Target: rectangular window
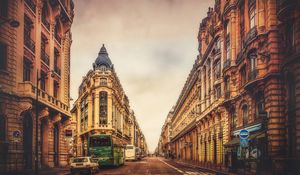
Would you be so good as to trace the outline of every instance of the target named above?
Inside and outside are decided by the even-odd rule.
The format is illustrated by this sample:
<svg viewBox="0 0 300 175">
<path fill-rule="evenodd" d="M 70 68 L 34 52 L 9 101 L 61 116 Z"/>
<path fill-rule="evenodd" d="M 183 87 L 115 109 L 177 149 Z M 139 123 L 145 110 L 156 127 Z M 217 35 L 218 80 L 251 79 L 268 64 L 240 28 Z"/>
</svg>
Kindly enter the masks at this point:
<svg viewBox="0 0 300 175">
<path fill-rule="evenodd" d="M 45 72 L 41 71 L 41 75 L 39 76 L 44 77 L 44 78 L 41 78 L 40 83 L 40 87 L 44 92 L 46 88 L 46 80 L 45 76 L 46 78 L 47 74 Z"/>
<path fill-rule="evenodd" d="M 24 58 L 23 63 L 23 81 L 31 81 L 31 63 L 28 59 Z"/>
<path fill-rule="evenodd" d="M 7 45 L 3 43 L 0 43 L 0 70 L 6 70 L 7 64 Z"/>
<path fill-rule="evenodd" d="M 59 85 L 58 82 L 54 80 L 54 85 L 53 92 L 53 96 L 56 98 L 58 98 Z"/>
<path fill-rule="evenodd" d="M 243 67 L 240 72 L 241 80 L 241 85 L 244 85 L 246 82 L 246 69 L 247 68 Z"/>
</svg>

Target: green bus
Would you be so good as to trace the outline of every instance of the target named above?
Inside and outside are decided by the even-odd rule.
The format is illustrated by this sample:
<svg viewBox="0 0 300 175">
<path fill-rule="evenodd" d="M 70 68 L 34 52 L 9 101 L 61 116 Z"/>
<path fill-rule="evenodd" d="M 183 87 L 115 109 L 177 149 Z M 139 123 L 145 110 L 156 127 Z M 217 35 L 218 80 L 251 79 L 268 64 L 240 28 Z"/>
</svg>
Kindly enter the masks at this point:
<svg viewBox="0 0 300 175">
<path fill-rule="evenodd" d="M 103 134 L 99 134 L 95 135 L 89 136 L 88 143 L 88 152 L 89 156 L 93 156 L 97 159 L 100 166 L 119 166 L 124 164 L 125 157 L 124 154 L 124 148 L 122 145 L 118 145 L 114 144 L 111 135 Z"/>
</svg>

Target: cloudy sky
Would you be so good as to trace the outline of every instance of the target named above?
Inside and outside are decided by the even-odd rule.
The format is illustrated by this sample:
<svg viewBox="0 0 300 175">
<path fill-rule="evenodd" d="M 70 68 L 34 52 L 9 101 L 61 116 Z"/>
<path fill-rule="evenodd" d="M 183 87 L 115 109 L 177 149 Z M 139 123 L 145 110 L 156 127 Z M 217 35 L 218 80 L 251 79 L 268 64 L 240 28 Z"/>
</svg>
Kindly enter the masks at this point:
<svg viewBox="0 0 300 175">
<path fill-rule="evenodd" d="M 83 0 L 75 0 L 75 16 L 72 28 L 72 33 L 73 41 L 71 51 L 71 97 L 75 100 L 78 96 L 78 88 L 84 75 L 92 68 L 92 64 L 95 60 L 102 44 L 104 43 L 106 47 L 125 92 L 129 98 L 131 107 L 135 112 L 138 121 L 147 141 L 150 151 L 153 151 L 157 145 L 162 126 L 167 115 L 173 105 L 175 105 L 185 81 L 197 55 L 197 36 L 200 22 L 205 17 L 208 7 L 213 5 L 214 0 Z"/>
</svg>

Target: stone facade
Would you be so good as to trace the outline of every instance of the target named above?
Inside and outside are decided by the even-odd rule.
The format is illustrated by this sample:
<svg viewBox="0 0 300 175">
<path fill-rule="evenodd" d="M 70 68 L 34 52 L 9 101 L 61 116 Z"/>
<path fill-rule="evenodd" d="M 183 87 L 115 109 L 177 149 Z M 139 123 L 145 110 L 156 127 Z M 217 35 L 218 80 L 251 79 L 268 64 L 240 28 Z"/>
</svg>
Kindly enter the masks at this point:
<svg viewBox="0 0 300 175">
<path fill-rule="evenodd" d="M 298 91 L 299 46 L 300 42 L 299 1 L 275 0 L 216 0 L 214 8 L 209 8 L 207 15 L 201 22 L 198 36 L 199 46 L 199 54 L 177 102 L 172 119 L 172 152 L 177 159 L 197 164 L 204 167 L 222 171 L 250 174 L 299 174 L 299 156 L 300 140 L 298 108 L 299 104 Z M 248 147 L 240 147 L 239 131 L 246 128 L 250 133 Z"/>
<path fill-rule="evenodd" d="M 93 66 L 93 70 L 90 70 L 83 79 L 79 89 L 79 95 L 71 111 L 73 120 L 76 121 L 75 147 L 77 156 L 86 155 L 88 154 L 87 142 L 90 135 L 97 134 L 111 134 L 114 144 L 123 145 L 131 144 L 139 147 L 146 152 L 147 146 L 142 132 L 136 120 L 134 112 L 130 109 L 129 100 L 124 91 L 115 71 L 114 67 L 109 57 L 105 47 L 103 45 Z"/>
<path fill-rule="evenodd" d="M 3 0 L 0 5 L 1 9 L 0 44 L 1 49 L 0 88 L 0 127 L 1 131 L 0 146 L 0 172 L 14 172 L 18 171 L 31 170 L 36 167 L 35 161 L 36 145 L 38 143 L 38 167 L 45 167 L 64 166 L 67 164 L 68 152 L 64 132 L 65 127 L 69 125 L 70 111 L 69 113 L 70 63 L 70 55 L 71 35 L 70 28 L 72 23 L 74 6 L 72 1 L 68 0 L 47 1 L 37 0 L 27 0 L 23 1 L 11 0 Z M 18 142 L 14 142 L 13 131 L 20 131 L 21 136 Z M 13 20 L 18 21 L 19 25 L 10 25 Z M 38 123 L 36 120 L 36 111 L 38 115 Z M 36 94 L 38 98 L 38 103 L 36 103 Z M 36 144 L 36 131 L 38 135 Z M 36 129 L 36 123 L 39 125 Z M 36 85 L 38 80 L 38 88 Z"/>
</svg>

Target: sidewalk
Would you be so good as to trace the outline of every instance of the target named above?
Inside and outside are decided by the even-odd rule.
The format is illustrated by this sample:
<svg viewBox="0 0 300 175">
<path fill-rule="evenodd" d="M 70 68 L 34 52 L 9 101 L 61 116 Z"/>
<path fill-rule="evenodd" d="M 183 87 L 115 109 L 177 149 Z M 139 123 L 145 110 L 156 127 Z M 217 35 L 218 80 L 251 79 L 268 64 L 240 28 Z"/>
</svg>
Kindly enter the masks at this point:
<svg viewBox="0 0 300 175">
<path fill-rule="evenodd" d="M 190 163 L 192 162 L 188 163 L 183 161 L 168 159 L 165 159 L 165 160 L 174 162 L 180 164 L 184 166 L 187 166 L 193 168 L 199 169 L 210 172 L 215 173 L 217 174 L 215 175 L 237 175 L 232 173 L 231 173 L 218 170 L 208 168 L 204 167 L 201 166 L 194 163 Z"/>
<path fill-rule="evenodd" d="M 65 167 L 63 168 L 51 168 L 39 169 L 38 174 L 39 175 L 62 175 L 69 174 L 69 168 Z M 6 173 L 1 174 L 3 173 L 0 174 L 2 175 L 35 175 L 35 172 L 33 171 L 22 171 L 24 172 L 20 172 Z"/>
</svg>

